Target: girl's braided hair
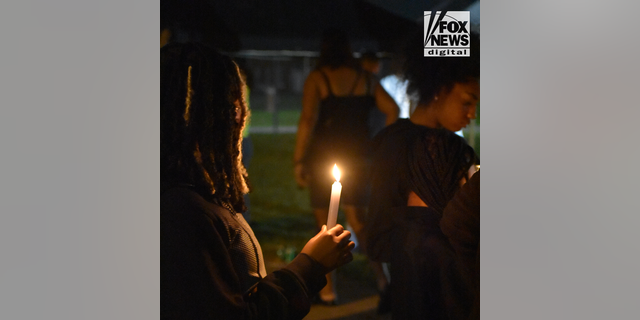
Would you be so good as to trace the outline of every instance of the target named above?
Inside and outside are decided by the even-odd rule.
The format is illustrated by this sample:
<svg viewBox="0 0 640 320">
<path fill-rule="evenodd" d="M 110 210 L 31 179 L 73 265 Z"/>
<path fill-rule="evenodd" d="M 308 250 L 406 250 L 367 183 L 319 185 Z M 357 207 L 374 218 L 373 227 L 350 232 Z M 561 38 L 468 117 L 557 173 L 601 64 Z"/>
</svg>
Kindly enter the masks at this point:
<svg viewBox="0 0 640 320">
<path fill-rule="evenodd" d="M 241 146 L 242 132 L 248 112 L 242 90 L 244 83 L 239 74 L 238 66 L 233 60 L 203 45 L 194 43 L 170 44 L 161 48 L 161 121 L 160 130 L 161 182 L 172 185 L 181 184 L 190 184 L 202 195 L 212 201 L 230 204 L 237 213 L 246 209 L 242 196 L 248 192 L 247 173 L 241 161 Z M 238 112 L 240 121 L 235 120 Z"/>
</svg>

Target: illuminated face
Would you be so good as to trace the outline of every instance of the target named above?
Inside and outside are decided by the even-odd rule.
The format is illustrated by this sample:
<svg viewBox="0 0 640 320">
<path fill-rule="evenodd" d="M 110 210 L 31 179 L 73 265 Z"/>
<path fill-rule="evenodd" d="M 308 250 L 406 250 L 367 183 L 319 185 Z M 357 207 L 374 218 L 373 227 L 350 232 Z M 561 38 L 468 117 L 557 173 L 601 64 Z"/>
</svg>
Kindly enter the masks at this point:
<svg viewBox="0 0 640 320">
<path fill-rule="evenodd" d="M 442 127 L 453 132 L 458 131 L 467 126 L 471 120 L 476 118 L 476 110 L 480 94 L 479 82 L 474 81 L 465 83 L 456 83 L 449 92 L 444 92 L 438 95 L 438 100 L 434 100 L 435 107 L 437 111 L 437 117 L 438 127 Z"/>
<path fill-rule="evenodd" d="M 235 111 L 235 117 L 236 123 L 240 124 L 242 120 L 243 112 L 243 105 L 240 99 L 239 99 L 234 102 L 235 108 L 234 113 Z"/>
<path fill-rule="evenodd" d="M 248 88 L 247 86 L 243 81 L 242 86 L 242 97 L 239 98 L 234 101 L 235 109 L 235 117 L 236 123 L 240 124 L 243 120 L 246 115 L 248 109 L 245 101 L 248 97 Z"/>
</svg>

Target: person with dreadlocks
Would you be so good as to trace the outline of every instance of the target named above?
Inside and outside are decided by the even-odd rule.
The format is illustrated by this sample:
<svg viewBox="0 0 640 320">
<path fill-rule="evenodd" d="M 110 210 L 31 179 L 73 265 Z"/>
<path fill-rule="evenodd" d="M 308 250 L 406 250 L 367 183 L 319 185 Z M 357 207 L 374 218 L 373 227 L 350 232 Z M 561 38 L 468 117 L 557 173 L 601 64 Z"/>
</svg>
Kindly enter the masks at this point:
<svg viewBox="0 0 640 320">
<path fill-rule="evenodd" d="M 261 248 L 251 228 L 240 213 L 245 209 L 243 195 L 248 191 L 246 171 L 241 162 L 241 142 L 247 111 L 242 89 L 244 84 L 236 64 L 228 57 L 200 44 L 169 44 L 161 48 L 161 154 L 160 253 L 161 287 L 161 319 L 301 319 L 310 311 L 310 300 L 326 283 L 325 274 L 352 260 L 351 250 L 356 246 L 350 239 L 351 234 L 340 225 L 328 230 L 326 226 L 306 244 L 299 255 L 287 266 L 270 274 L 266 273 Z"/>
<path fill-rule="evenodd" d="M 375 261 L 390 262 L 391 277 L 390 288 L 392 315 L 398 319 L 447 319 L 442 295 L 435 294 L 443 287 L 430 287 L 426 300 L 424 293 L 418 291 L 426 283 L 414 277 L 420 276 L 429 277 L 433 284 L 440 283 L 433 272 L 445 270 L 444 265 L 436 260 L 418 260 L 426 257 L 437 258 L 436 252 L 443 250 L 443 245 L 428 246 L 435 240 L 429 236 L 439 233 L 437 223 L 444 207 L 456 191 L 468 179 L 468 171 L 477 160 L 475 153 L 463 138 L 453 133 L 468 125 L 476 116 L 476 107 L 479 100 L 479 35 L 471 33 L 470 57 L 423 57 L 421 45 L 422 30 L 410 38 L 404 52 L 404 77 L 408 82 L 407 93 L 419 102 L 409 119 L 400 119 L 380 132 L 374 139 L 373 145 L 372 186 L 369 214 L 366 221 L 367 253 Z M 430 212 L 416 218 L 413 207 L 425 205 Z M 433 271 L 430 276 L 418 272 L 421 268 Z M 421 255 L 412 259 L 411 254 Z"/>
</svg>

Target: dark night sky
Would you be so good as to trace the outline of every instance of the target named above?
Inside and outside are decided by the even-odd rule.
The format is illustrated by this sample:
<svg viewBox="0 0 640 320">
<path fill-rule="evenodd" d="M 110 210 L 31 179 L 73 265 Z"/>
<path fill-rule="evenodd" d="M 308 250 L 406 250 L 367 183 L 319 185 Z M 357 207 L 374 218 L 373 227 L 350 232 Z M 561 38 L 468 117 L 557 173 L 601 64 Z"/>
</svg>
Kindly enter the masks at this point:
<svg viewBox="0 0 640 320">
<path fill-rule="evenodd" d="M 362 0 L 249 0 L 227 1 L 203 0 L 161 0 L 161 28 L 178 26 L 183 33 L 227 51 L 235 51 L 243 49 L 292 49 L 315 50 L 311 45 L 318 43 L 322 30 L 328 27 L 338 27 L 346 30 L 352 40 L 377 41 L 382 49 L 393 46 L 399 35 L 411 28 L 417 26 L 423 10 L 455 6 L 461 9 L 467 7 L 472 1 L 468 0 L 402 1 Z M 263 41 L 251 41 L 256 38 Z"/>
</svg>

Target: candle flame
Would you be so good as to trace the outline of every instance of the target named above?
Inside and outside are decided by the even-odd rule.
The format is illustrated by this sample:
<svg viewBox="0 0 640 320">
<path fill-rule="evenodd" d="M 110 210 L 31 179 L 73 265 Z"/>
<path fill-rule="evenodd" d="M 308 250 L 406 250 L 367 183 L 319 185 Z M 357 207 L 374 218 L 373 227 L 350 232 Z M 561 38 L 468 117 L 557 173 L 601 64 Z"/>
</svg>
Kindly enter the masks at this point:
<svg viewBox="0 0 640 320">
<path fill-rule="evenodd" d="M 334 164 L 333 171 L 333 176 L 335 177 L 336 181 L 338 181 L 339 183 L 340 179 L 341 173 L 337 166 L 337 164 Z"/>
</svg>

